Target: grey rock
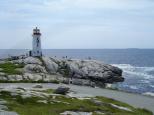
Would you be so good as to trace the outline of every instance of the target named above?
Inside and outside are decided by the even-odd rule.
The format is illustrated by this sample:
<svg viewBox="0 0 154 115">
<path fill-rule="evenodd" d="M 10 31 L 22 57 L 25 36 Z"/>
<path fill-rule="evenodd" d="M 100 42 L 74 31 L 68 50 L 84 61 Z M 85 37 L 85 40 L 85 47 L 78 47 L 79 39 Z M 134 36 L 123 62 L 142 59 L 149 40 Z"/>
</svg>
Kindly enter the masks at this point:
<svg viewBox="0 0 154 115">
<path fill-rule="evenodd" d="M 103 84 L 108 83 L 123 82 L 124 80 L 124 78 L 122 76 L 122 70 L 118 68 L 111 65 L 106 64 L 100 61 L 93 60 L 69 59 L 61 59 L 45 57 L 41 57 L 43 58 L 41 59 L 34 57 L 28 57 L 28 58 L 16 60 L 13 60 L 12 63 L 24 63 L 26 64 L 24 68 L 21 70 L 23 73 L 22 77 L 20 74 L 19 76 L 15 75 L 8 75 L 8 77 L 6 77 L 5 73 L 0 72 L 0 80 L 8 80 L 12 81 L 29 80 L 36 81 L 40 80 L 48 82 L 56 80 L 60 82 L 63 82 L 70 81 L 65 78 L 68 78 L 72 79 L 72 78 L 77 79 L 79 80 L 73 81 L 73 84 L 82 85 L 88 85 L 92 82 L 101 86 L 103 86 Z"/>
<path fill-rule="evenodd" d="M 36 81 L 43 80 L 42 75 L 40 74 L 34 74 L 30 73 L 26 73 L 23 75 L 23 79 L 26 80 Z"/>
<path fill-rule="evenodd" d="M 35 88 L 43 88 L 43 85 L 40 84 L 36 84 L 32 87 Z"/>
<path fill-rule="evenodd" d="M 31 57 L 29 57 L 25 59 L 24 62 L 24 63 L 29 64 L 37 64 L 42 65 L 42 62 L 37 58 Z"/>
<path fill-rule="evenodd" d="M 106 64 L 103 63 L 99 61 L 93 60 L 70 60 L 66 62 L 70 69 L 70 73 L 74 73 L 72 75 L 72 77 L 85 79 L 89 79 L 95 81 L 100 81 L 104 83 L 107 83 L 120 82 L 124 81 L 124 78 L 122 76 L 122 70 L 116 67 Z"/>
<path fill-rule="evenodd" d="M 0 111 L 0 115 L 19 115 L 15 112 L 3 111 Z"/>
<path fill-rule="evenodd" d="M 46 66 L 47 71 L 50 73 L 57 73 L 58 69 L 58 64 L 53 61 L 53 60 L 48 57 L 42 57 L 42 59 L 45 65 L 43 66 Z"/>
<path fill-rule="evenodd" d="M 63 86 L 59 87 L 55 90 L 56 95 L 57 94 L 61 94 L 63 95 L 67 94 L 70 89 L 70 88 Z"/>
<path fill-rule="evenodd" d="M 1 76 L 0 74 L 0 80 L 5 81 L 9 79 L 5 76 Z"/>
<path fill-rule="evenodd" d="M 0 105 L 0 110 L 4 110 L 9 109 L 4 105 Z"/>
<path fill-rule="evenodd" d="M 5 76 L 6 74 L 4 72 L 0 72 L 0 76 Z"/>
<path fill-rule="evenodd" d="M 96 114 L 100 115 L 104 115 L 107 114 L 103 111 L 95 111 Z"/>
<path fill-rule="evenodd" d="M 28 57 L 24 59 L 15 60 L 12 62 L 16 63 L 20 63 L 31 64 L 35 64 L 42 65 L 42 62 L 37 58 L 32 57 Z"/>
<path fill-rule="evenodd" d="M 28 64 L 24 67 L 24 71 L 27 73 L 47 73 L 45 69 L 46 68 L 40 65 L 34 64 Z"/>
<path fill-rule="evenodd" d="M 60 114 L 61 115 L 92 115 L 92 112 L 78 112 L 70 111 L 66 111 Z"/>
<path fill-rule="evenodd" d="M 8 104 L 6 103 L 8 102 L 4 100 L 0 100 L 0 105 Z"/>
<path fill-rule="evenodd" d="M 103 104 L 103 102 L 95 99 L 92 99 L 91 102 L 98 106 L 104 105 Z"/>
<path fill-rule="evenodd" d="M 131 112 L 133 111 L 129 108 L 117 105 L 110 103 L 111 106 L 122 110 Z"/>
<path fill-rule="evenodd" d="M 23 80 L 23 79 L 22 75 L 8 75 L 7 77 L 8 81 L 19 81 Z"/>
<path fill-rule="evenodd" d="M 47 100 L 38 100 L 37 103 L 42 103 L 47 104 L 48 103 Z"/>
</svg>

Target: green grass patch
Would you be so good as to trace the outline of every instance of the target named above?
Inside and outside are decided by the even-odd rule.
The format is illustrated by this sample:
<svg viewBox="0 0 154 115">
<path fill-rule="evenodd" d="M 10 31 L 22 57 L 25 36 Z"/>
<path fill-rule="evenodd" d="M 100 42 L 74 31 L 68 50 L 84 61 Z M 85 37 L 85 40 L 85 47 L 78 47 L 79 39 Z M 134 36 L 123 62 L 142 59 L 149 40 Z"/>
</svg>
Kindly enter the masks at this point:
<svg viewBox="0 0 154 115">
<path fill-rule="evenodd" d="M 2 71 L 0 72 L 3 72 L 9 75 L 20 75 L 23 73 L 21 71 L 15 70 L 17 69 L 25 67 L 24 66 L 24 64 L 15 64 L 8 62 L 7 62 L 3 64 L 0 64 L 0 68 L 2 68 Z"/>
<path fill-rule="evenodd" d="M 133 108 L 133 107 L 125 103 L 123 103 L 119 101 L 115 100 L 111 98 L 101 97 L 102 96 L 97 96 L 96 98 L 101 101 L 105 102 L 106 103 L 111 103 L 119 106 L 128 107 L 131 109 Z"/>
<path fill-rule="evenodd" d="M 149 111 L 145 109 L 136 109 L 129 105 L 115 100 L 103 97 L 99 97 L 93 98 L 94 99 L 96 99 L 102 102 L 102 104 L 100 105 L 98 105 L 92 101 L 91 101 L 92 99 L 87 99 L 81 100 L 78 99 L 60 95 L 61 96 L 56 96 L 54 99 L 53 96 L 52 96 L 44 98 L 34 97 L 24 98 L 24 99 L 19 95 L 15 96 L 11 96 L 10 92 L 2 91 L 0 93 L 1 94 L 0 97 L 8 102 L 7 106 L 9 107 L 9 110 L 17 112 L 20 115 L 58 115 L 63 112 L 66 111 L 76 111 L 89 112 L 93 112 L 93 115 L 100 115 L 96 113 L 96 111 L 100 111 L 104 113 L 106 113 L 106 115 L 114 114 L 115 115 L 151 115 L 153 114 Z M 120 106 L 120 105 L 131 109 L 134 112 L 124 111 L 126 110 L 121 110 L 117 108 L 111 106 L 109 103 L 112 103 Z M 45 100 L 49 103 L 40 103 L 36 102 L 39 100 Z M 51 93 L 54 91 L 49 89 L 50 90 L 43 91 L 46 93 Z"/>
<path fill-rule="evenodd" d="M 125 113 L 121 112 L 120 114 L 114 114 L 117 115 L 152 115 L 154 114 L 150 111 L 146 109 L 136 108 L 133 107 L 128 104 L 115 100 L 111 98 L 101 97 L 102 96 L 97 96 L 96 98 L 101 101 L 106 103 L 110 103 L 120 106 L 128 108 L 132 110 L 134 112 L 132 113 L 127 112 L 129 113 L 127 113 L 123 112 Z M 110 109 L 110 111 L 114 112 L 115 111 L 112 107 L 108 106 L 108 109 Z"/>
</svg>

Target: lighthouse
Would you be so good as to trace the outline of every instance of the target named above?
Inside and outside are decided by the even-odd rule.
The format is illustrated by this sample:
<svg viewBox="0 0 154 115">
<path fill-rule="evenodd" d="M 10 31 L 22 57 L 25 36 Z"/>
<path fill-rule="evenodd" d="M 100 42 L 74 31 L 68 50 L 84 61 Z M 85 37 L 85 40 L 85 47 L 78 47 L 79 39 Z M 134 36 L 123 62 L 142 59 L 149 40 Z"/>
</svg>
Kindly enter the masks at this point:
<svg viewBox="0 0 154 115">
<path fill-rule="evenodd" d="M 31 52 L 31 56 L 38 57 L 42 56 L 41 42 L 41 37 L 40 28 L 39 30 L 36 26 L 35 30 L 34 28 L 33 31 L 32 38 L 33 36 L 32 44 L 33 50 Z"/>
</svg>

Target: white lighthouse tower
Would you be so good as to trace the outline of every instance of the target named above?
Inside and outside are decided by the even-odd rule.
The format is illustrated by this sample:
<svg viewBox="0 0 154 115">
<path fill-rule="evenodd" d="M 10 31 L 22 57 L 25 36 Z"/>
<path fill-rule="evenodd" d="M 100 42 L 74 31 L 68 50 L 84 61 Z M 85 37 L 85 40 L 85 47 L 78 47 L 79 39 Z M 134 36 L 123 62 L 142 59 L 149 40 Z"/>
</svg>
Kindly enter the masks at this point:
<svg viewBox="0 0 154 115">
<path fill-rule="evenodd" d="M 33 49 L 31 53 L 32 57 L 33 56 L 39 57 L 42 56 L 41 42 L 41 36 L 40 29 L 38 29 L 37 26 L 34 30 L 33 28 L 33 36 L 32 34 L 33 38 L 33 41 L 32 46 L 33 44 Z"/>
</svg>

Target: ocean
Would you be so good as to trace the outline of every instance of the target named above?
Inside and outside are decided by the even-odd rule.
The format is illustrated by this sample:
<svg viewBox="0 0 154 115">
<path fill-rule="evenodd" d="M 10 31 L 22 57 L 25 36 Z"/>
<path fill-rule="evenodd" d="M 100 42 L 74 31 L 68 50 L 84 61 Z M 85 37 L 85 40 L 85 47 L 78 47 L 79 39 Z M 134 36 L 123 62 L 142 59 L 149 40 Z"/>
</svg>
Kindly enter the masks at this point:
<svg viewBox="0 0 154 115">
<path fill-rule="evenodd" d="M 118 67 L 122 69 L 123 71 L 123 76 L 125 79 L 125 81 L 121 83 L 118 83 L 118 88 L 122 90 L 137 93 L 154 93 L 154 49 L 50 49 L 45 49 L 47 50 L 43 50 L 43 54 L 47 56 L 56 57 L 61 58 L 66 56 L 69 58 L 89 59 L 88 58 L 99 60 L 105 62 L 103 63 L 108 63 Z M 28 52 L 28 50 L 7 50 L 9 49 L 6 50 L 2 49 L 4 50 L 0 50 L 0 58 L 4 58 L 9 56 L 10 55 L 19 55 L 24 54 Z"/>
</svg>

